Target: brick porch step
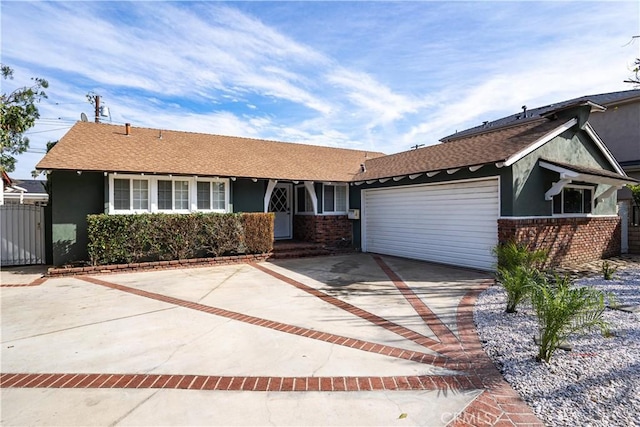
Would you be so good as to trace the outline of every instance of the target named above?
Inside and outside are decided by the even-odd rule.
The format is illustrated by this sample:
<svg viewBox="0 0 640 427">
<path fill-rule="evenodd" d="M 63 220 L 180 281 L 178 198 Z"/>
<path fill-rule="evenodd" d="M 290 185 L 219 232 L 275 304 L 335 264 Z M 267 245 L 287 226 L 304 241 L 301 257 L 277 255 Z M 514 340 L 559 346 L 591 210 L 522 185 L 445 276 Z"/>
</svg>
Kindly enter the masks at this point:
<svg viewBox="0 0 640 427">
<path fill-rule="evenodd" d="M 350 248 L 335 248 L 317 243 L 293 241 L 278 241 L 274 243 L 274 247 L 269 258 L 272 259 L 300 258 L 318 256 L 323 256 L 341 253 L 349 253 L 354 251 Z"/>
</svg>

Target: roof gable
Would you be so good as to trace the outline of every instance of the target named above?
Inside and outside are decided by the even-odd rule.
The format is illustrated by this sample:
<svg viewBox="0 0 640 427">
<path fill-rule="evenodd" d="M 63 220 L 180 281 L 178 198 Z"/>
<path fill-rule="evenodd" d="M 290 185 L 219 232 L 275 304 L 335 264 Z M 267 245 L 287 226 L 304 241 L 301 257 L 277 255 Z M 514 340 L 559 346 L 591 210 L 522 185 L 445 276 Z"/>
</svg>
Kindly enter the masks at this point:
<svg viewBox="0 0 640 427">
<path fill-rule="evenodd" d="M 490 163 L 503 163 L 555 130 L 564 123 L 543 118 L 520 123 L 516 126 L 494 130 L 449 142 L 426 147 L 369 160 L 365 164 L 367 170 L 356 177 L 357 181 L 386 178 L 418 173 L 484 165 Z"/>
<path fill-rule="evenodd" d="M 322 181 L 350 181 L 367 159 L 379 157 L 382 153 L 235 137 L 134 127 L 126 134 L 125 127 L 112 125 L 78 122 L 69 131 L 35 167 L 39 169 L 96 171 L 238 177 Z"/>
</svg>

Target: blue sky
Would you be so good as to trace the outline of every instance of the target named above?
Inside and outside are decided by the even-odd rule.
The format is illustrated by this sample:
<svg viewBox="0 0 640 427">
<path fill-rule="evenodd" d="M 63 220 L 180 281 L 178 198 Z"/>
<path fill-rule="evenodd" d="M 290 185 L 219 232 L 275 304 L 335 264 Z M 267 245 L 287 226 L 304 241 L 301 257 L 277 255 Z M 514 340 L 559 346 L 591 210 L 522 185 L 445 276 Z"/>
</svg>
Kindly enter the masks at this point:
<svg viewBox="0 0 640 427">
<path fill-rule="evenodd" d="M 29 133 L 31 152 L 19 156 L 14 178 L 27 178 L 42 156 L 47 141 L 60 139 L 84 111 L 92 120 L 93 111 L 85 96 L 89 92 L 98 93 L 112 115 L 105 123 L 222 134 L 395 153 L 417 144 L 432 145 L 446 135 L 519 111 L 523 104 L 531 108 L 584 95 L 632 89 L 631 85 L 624 83 L 634 58 L 640 56 L 640 40 L 628 45 L 632 36 L 640 33 L 640 2 L 544 2 L 442 2 L 434 1 L 390 2 L 369 1 L 343 2 L 185 2 L 35 2 L 1 1 L 2 63 L 15 69 L 15 80 L 2 82 L 3 93 L 30 82 L 29 77 L 43 77 L 49 81 L 48 98 L 40 104 L 41 119 Z"/>
</svg>

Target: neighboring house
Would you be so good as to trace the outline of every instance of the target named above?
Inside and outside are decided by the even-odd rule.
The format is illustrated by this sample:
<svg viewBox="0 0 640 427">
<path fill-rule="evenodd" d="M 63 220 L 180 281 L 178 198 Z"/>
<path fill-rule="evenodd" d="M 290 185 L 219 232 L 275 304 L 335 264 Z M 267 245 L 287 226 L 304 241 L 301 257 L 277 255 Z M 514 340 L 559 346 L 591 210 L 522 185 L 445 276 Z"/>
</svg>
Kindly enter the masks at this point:
<svg viewBox="0 0 640 427">
<path fill-rule="evenodd" d="M 25 204 L 46 205 L 48 201 L 49 197 L 45 187 L 46 182 L 41 180 L 19 180 L 11 179 L 6 172 L 2 171 L 2 180 L 0 190 L 0 205 L 9 204 Z"/>
<path fill-rule="evenodd" d="M 2 178 L 0 182 L 0 265 L 5 266 L 35 264 L 46 264 L 46 236 L 47 224 L 45 210 L 49 197 L 46 190 L 44 181 L 32 180 L 17 180 L 10 178 L 6 172 L 2 171 Z"/>
<path fill-rule="evenodd" d="M 617 254 L 620 250 L 620 221 L 616 214 L 616 190 L 631 181 L 587 121 L 590 113 L 604 108 L 591 102 L 579 102 L 550 110 L 541 117 L 524 117 L 504 126 L 489 126 L 444 138 L 445 143 L 387 156 L 372 152 L 191 133 L 77 122 L 36 167 L 48 172 L 52 201 L 54 265 L 87 258 L 86 215 L 94 213 L 213 212 L 275 212 L 275 239 L 295 239 L 332 244 L 347 242 L 365 251 L 491 270 L 495 261 L 491 251 L 498 242 L 512 238 L 550 249 L 552 263 L 581 262 Z"/>
</svg>

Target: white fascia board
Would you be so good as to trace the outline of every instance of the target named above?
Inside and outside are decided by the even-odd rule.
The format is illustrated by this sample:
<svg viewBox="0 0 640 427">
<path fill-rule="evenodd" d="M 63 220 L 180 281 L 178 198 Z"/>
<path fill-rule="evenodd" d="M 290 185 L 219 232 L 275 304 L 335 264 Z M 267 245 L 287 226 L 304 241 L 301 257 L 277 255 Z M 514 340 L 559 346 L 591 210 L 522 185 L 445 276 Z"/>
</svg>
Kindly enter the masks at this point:
<svg viewBox="0 0 640 427">
<path fill-rule="evenodd" d="M 626 177 L 626 174 L 615 158 L 595 131 L 588 121 L 584 129 L 587 133 L 592 139 L 605 157 L 614 168 L 616 172 Z"/>
<path fill-rule="evenodd" d="M 617 186 L 622 186 L 629 182 L 627 180 L 582 173 L 574 171 L 540 160 L 539 165 L 546 169 L 559 173 L 561 179 L 568 179 L 574 181 L 586 182 L 596 184 L 601 184 Z"/>
<path fill-rule="evenodd" d="M 577 118 L 574 118 L 543 136 L 532 144 L 521 151 L 513 155 L 504 162 L 504 166 L 510 166 L 527 155 L 539 148 L 554 138 L 577 124 L 578 122 Z"/>
<path fill-rule="evenodd" d="M 562 179 L 569 178 L 574 179 L 580 175 L 579 173 L 570 170 L 563 167 L 559 166 L 540 160 L 539 165 L 544 168 L 555 172 L 559 173 Z"/>
<path fill-rule="evenodd" d="M 575 179 L 575 181 L 581 181 L 596 184 L 602 184 L 616 186 L 623 186 L 630 181 L 625 180 L 606 177 L 602 177 L 594 175 L 583 174 L 579 174 Z"/>
</svg>

